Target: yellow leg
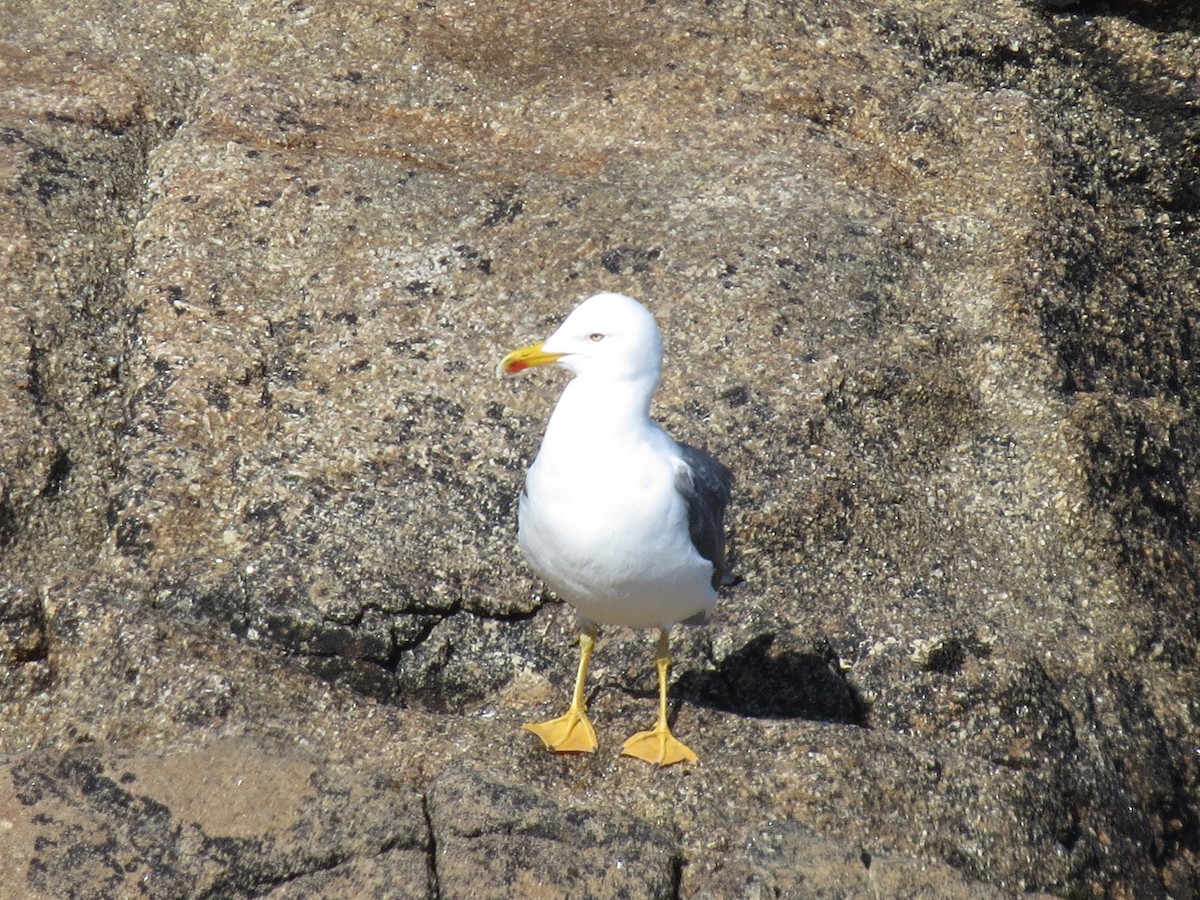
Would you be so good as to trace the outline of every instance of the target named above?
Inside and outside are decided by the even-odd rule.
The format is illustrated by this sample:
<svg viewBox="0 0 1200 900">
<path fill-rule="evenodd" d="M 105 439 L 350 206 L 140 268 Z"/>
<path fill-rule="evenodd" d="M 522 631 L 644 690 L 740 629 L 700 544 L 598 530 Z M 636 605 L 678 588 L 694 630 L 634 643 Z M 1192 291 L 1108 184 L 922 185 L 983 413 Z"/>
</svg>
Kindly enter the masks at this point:
<svg viewBox="0 0 1200 900">
<path fill-rule="evenodd" d="M 659 704 L 658 719 L 653 729 L 637 733 L 625 742 L 622 749 L 622 754 L 663 766 L 685 761 L 697 762 L 697 757 L 693 751 L 673 736 L 669 728 L 667 718 L 667 692 L 670 657 L 667 630 L 662 630 L 659 637 L 656 655 L 659 689 Z"/>
<path fill-rule="evenodd" d="M 549 749 L 561 752 L 594 752 L 598 745 L 594 729 L 586 716 L 585 685 L 590 658 L 593 652 L 597 628 L 593 625 L 587 625 L 580 636 L 580 661 L 574 690 L 569 708 L 564 715 L 546 722 L 525 724 L 524 728 L 539 736 Z"/>
</svg>

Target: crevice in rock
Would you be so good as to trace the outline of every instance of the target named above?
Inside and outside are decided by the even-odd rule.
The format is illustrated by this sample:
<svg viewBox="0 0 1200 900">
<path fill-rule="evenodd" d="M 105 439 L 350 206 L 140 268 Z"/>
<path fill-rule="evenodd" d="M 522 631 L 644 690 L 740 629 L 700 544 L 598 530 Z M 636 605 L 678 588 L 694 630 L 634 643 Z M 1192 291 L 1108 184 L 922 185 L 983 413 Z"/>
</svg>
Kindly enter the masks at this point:
<svg viewBox="0 0 1200 900">
<path fill-rule="evenodd" d="M 411 702 L 432 709 L 453 709 L 441 698 L 459 693 L 441 684 L 441 675 L 451 659 L 433 654 L 426 660 L 422 674 L 426 690 L 416 689 L 405 676 L 405 660 L 424 646 L 438 629 L 456 616 L 465 615 L 481 622 L 519 623 L 532 620 L 537 612 L 485 616 L 465 610 L 457 603 L 447 608 L 415 607 L 400 614 L 375 604 L 367 604 L 352 617 L 339 619 L 330 617 L 306 624 L 291 616 L 267 617 L 254 625 L 267 646 L 279 649 L 318 676 L 355 692 L 382 702 L 404 706 Z M 386 637 L 371 633 L 367 621 L 370 615 L 378 615 L 381 622 L 391 622 Z"/>
<path fill-rule="evenodd" d="M 14 540 L 19 529 L 16 512 L 7 491 L 0 490 L 0 551 L 5 550 Z"/>
<path fill-rule="evenodd" d="M 441 895 L 440 882 L 437 861 L 437 840 L 431 814 L 428 794 L 422 794 L 420 799 L 428 836 L 427 853 L 427 863 L 431 900 L 440 900 Z"/>
<path fill-rule="evenodd" d="M 679 900 L 682 896 L 682 878 L 684 866 L 686 865 L 686 861 L 681 855 L 673 855 L 670 859 L 671 874 L 670 897 L 674 900 Z"/>
<path fill-rule="evenodd" d="M 0 575 L 0 666 L 7 667 L 10 676 L 22 667 L 29 664 L 50 663 L 50 645 L 44 605 L 41 597 L 26 585 Z M 0 698 L 5 692 L 0 688 Z M 48 670 L 43 678 L 49 678 Z"/>
<path fill-rule="evenodd" d="M 40 496 L 44 498 L 51 498 L 57 495 L 62 489 L 71 473 L 73 466 L 69 455 L 63 447 L 57 447 L 51 463 Z"/>
</svg>

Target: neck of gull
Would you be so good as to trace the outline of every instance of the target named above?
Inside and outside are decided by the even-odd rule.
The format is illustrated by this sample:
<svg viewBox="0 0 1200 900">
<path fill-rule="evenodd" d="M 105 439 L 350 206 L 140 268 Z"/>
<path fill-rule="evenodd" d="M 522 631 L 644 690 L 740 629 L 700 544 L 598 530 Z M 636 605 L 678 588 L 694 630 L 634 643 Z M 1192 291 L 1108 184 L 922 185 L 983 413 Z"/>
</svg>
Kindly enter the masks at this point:
<svg viewBox="0 0 1200 900">
<path fill-rule="evenodd" d="M 547 428 L 547 438 L 552 430 L 572 436 L 576 439 L 592 442 L 603 440 L 604 436 L 644 427 L 649 419 L 650 404 L 658 379 L 656 374 L 646 376 L 620 379 L 583 375 L 576 376 L 565 387 Z"/>
</svg>

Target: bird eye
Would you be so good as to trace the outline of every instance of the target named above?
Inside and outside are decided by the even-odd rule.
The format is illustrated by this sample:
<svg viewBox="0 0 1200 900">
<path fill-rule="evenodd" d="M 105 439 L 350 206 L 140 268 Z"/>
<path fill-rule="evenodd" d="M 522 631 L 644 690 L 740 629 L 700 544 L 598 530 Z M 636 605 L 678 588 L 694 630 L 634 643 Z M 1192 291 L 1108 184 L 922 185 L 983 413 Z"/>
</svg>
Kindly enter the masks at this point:
<svg viewBox="0 0 1200 900">
<path fill-rule="evenodd" d="M 605 335 L 603 333 L 595 332 L 589 335 L 588 339 L 593 342 L 599 342 L 604 339 Z"/>
</svg>

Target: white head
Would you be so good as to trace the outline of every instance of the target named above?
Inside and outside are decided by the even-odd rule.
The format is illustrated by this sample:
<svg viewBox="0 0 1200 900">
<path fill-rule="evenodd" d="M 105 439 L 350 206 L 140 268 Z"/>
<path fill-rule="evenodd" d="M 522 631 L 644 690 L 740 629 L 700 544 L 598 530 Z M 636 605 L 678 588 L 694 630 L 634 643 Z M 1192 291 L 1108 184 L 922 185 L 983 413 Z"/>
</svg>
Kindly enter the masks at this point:
<svg viewBox="0 0 1200 900">
<path fill-rule="evenodd" d="M 532 366 L 555 363 L 567 368 L 577 376 L 615 381 L 650 381 L 652 390 L 661 373 L 663 349 L 660 331 L 651 313 L 634 299 L 618 293 L 601 293 L 590 297 L 572 311 L 553 334 L 542 343 L 514 351 L 501 362 L 500 369 L 507 374 L 514 374 Z"/>
</svg>

